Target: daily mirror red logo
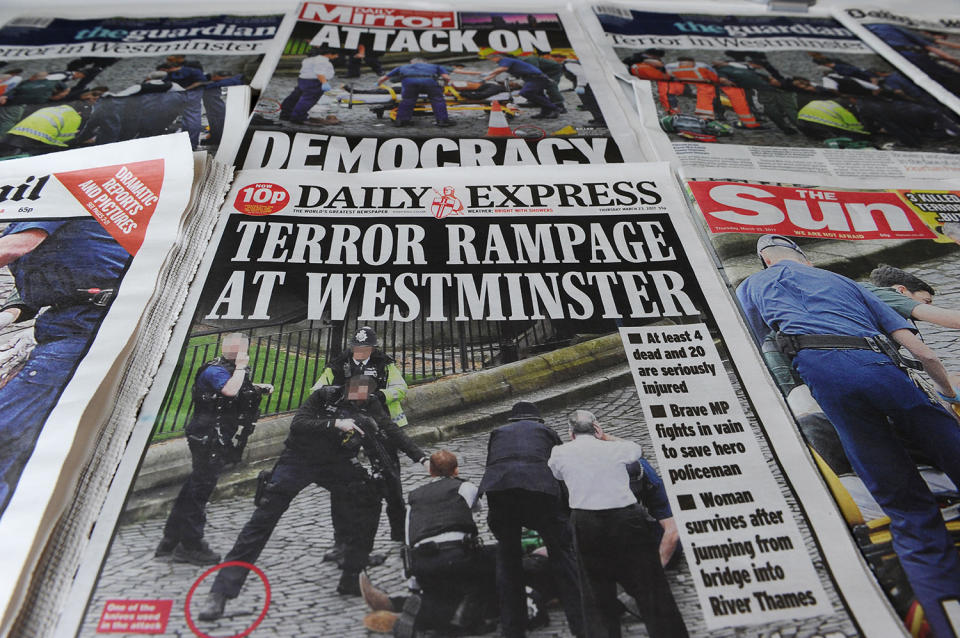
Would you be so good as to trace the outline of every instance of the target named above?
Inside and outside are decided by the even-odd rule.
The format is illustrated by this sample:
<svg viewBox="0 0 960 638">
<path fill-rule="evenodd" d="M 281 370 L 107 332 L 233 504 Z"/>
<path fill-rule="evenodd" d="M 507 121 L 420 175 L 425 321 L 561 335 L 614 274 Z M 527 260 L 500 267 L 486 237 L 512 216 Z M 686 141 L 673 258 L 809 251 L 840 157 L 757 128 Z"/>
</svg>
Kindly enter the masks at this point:
<svg viewBox="0 0 960 638">
<path fill-rule="evenodd" d="M 306 2 L 302 6 L 299 18 L 306 21 L 322 23 L 358 26 L 415 29 L 449 29 L 456 28 L 456 13 L 448 11 L 435 11 L 374 7 L 363 7 L 311 2 Z"/>
<path fill-rule="evenodd" d="M 150 220 L 157 207 L 164 177 L 164 160 L 158 159 L 54 174 L 56 179 L 97 219 L 116 241 L 131 255 L 135 255 L 142 244 Z"/>
<path fill-rule="evenodd" d="M 261 216 L 272 214 L 282 210 L 290 201 L 289 193 L 281 186 L 271 183 L 254 183 L 240 189 L 234 203 L 234 208 L 240 212 L 248 215 Z"/>
<path fill-rule="evenodd" d="M 771 233 L 792 236 L 852 240 L 879 239 L 934 239 L 935 235 L 894 192 L 851 192 L 726 182 L 691 181 L 687 182 L 713 233 L 743 232 L 761 234 Z"/>
</svg>

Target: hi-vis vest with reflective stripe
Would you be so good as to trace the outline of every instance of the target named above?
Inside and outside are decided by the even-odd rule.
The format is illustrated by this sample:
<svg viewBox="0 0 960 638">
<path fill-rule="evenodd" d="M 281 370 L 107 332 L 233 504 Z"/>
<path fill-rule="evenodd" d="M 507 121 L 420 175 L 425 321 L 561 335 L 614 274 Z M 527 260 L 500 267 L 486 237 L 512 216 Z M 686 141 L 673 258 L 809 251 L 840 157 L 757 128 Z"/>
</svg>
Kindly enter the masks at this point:
<svg viewBox="0 0 960 638">
<path fill-rule="evenodd" d="M 82 119 L 79 113 L 72 107 L 65 105 L 41 108 L 24 119 L 11 129 L 7 133 L 26 137 L 50 145 L 65 147 L 76 135 L 79 130 Z"/>
<path fill-rule="evenodd" d="M 851 112 L 833 100 L 816 100 L 810 102 L 800 109 L 798 113 L 798 119 L 839 129 L 845 131 L 868 135 L 869 133 Z"/>
</svg>

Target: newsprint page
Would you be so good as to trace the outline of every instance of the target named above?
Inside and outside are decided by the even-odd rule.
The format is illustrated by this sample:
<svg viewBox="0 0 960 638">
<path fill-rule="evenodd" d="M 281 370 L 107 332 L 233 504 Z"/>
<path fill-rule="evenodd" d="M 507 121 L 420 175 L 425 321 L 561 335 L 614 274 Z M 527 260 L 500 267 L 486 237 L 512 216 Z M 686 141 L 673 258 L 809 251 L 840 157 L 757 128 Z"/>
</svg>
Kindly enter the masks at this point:
<svg viewBox="0 0 960 638">
<path fill-rule="evenodd" d="M 62 635 L 199 635 L 368 636 L 368 630 L 401 632 L 417 607 L 419 628 L 440 635 L 482 635 L 499 624 L 538 636 L 593 635 L 604 623 L 635 636 L 896 636 L 903 628 L 869 571 L 787 413 L 704 247 L 666 163 L 515 170 L 505 167 L 326 176 L 317 171 L 240 171 L 225 202 L 219 237 L 212 243 L 186 315 L 133 435 L 146 449 L 133 449 L 124 462 L 59 630 Z M 600 526 L 581 504 L 584 478 L 559 458 L 597 440 L 618 438 L 636 490 L 619 523 Z M 618 604 L 615 590 L 594 579 L 597 567 L 622 564 L 646 574 Z M 425 511 L 417 502 L 440 488 L 472 504 L 480 487 L 480 507 Z M 430 562 L 451 549 L 472 567 L 453 578 L 431 578 Z M 567 484 L 577 539 L 557 527 L 558 476 Z M 582 624 L 577 583 L 589 580 L 596 595 Z M 518 489 L 538 496 L 519 511 L 508 503 Z M 413 502 L 406 521 L 400 498 Z M 554 512 L 527 520 L 522 512 Z"/>
<path fill-rule="evenodd" d="M 957 379 L 956 329 L 960 327 L 960 290 L 957 285 L 960 198 L 957 181 L 941 180 L 932 189 L 929 180 L 842 180 L 825 177 L 810 183 L 799 173 L 792 182 L 752 182 L 710 171 L 689 170 L 684 173 L 686 191 L 698 207 L 700 227 L 708 234 L 732 297 L 736 300 L 772 378 L 787 401 L 796 423 L 870 570 L 913 635 L 953 635 L 960 570 L 952 537 L 958 528 L 957 401 L 949 385 Z"/>
<path fill-rule="evenodd" d="M 955 12 L 904 15 L 889 10 L 860 6 L 835 11 L 838 19 L 858 32 L 882 54 L 910 77 L 921 83 L 933 94 L 952 106 L 955 111 L 960 110 L 960 16 Z M 904 86 L 899 90 L 908 91 L 908 87 Z"/>
<path fill-rule="evenodd" d="M 685 11 L 682 3 L 671 3 L 669 13 L 633 10 L 622 4 L 606 3 L 592 7 L 600 29 L 584 7 L 580 11 L 595 41 L 604 45 L 606 63 L 636 83 L 634 112 L 639 112 L 639 127 L 659 159 L 671 159 L 684 168 L 721 168 L 749 179 L 791 181 L 797 173 L 823 174 L 841 177 L 950 178 L 960 165 L 960 121 L 956 113 L 911 81 L 844 25 L 828 15 L 739 12 L 734 16 Z"/>
<path fill-rule="evenodd" d="M 607 76 L 596 61 L 593 44 L 583 38 L 579 21 L 566 9 L 532 12 L 518 12 L 510 2 L 458 2 L 454 11 L 449 4 L 420 2 L 415 7 L 400 3 L 341 4 L 307 2 L 298 6 L 295 24 L 287 36 L 284 52 L 260 98 L 235 164 L 242 168 L 278 168 L 352 172 L 455 166 L 589 164 L 644 159 L 616 101 L 611 96 Z"/>
<path fill-rule="evenodd" d="M 242 127 L 248 111 L 237 107 L 237 118 L 231 118 L 231 102 L 249 103 L 248 85 L 262 89 L 270 62 L 261 65 L 265 58 L 279 56 L 274 44 L 283 19 L 282 12 L 268 12 L 241 2 L 234 8 L 235 14 L 206 14 L 198 5 L 164 5 L 165 17 L 139 15 L 146 7 L 126 7 L 127 11 L 118 15 L 121 5 L 30 12 L 10 19 L 0 31 L 0 158 L 38 155 L 72 148 L 149 137 L 182 130 L 188 132 L 193 148 L 214 151 L 231 128 Z"/>
<path fill-rule="evenodd" d="M 185 136 L 170 136 L 161 139 L 67 152 L 49 158 L 13 160 L 0 163 L 0 250 L 4 267 L 0 279 L 3 300 L 0 312 L 0 401 L 4 415 L 0 429 L 0 542 L 4 546 L 0 598 L 4 603 L 4 623 L 16 608 L 34 565 L 62 509 L 69 504 L 72 486 L 90 454 L 102 421 L 109 414 L 123 368 L 136 344 L 132 339 L 155 298 L 159 273 L 176 243 L 194 179 L 192 156 Z"/>
</svg>

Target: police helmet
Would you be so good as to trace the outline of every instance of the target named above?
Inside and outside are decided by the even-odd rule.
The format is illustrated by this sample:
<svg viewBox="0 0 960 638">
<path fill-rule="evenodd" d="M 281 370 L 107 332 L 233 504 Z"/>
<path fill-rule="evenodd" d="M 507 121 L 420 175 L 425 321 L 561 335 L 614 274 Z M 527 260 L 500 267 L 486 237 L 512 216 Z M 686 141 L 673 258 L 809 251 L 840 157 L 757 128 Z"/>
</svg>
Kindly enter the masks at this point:
<svg viewBox="0 0 960 638">
<path fill-rule="evenodd" d="M 376 332 L 371 328 L 367 326 L 363 326 L 358 329 L 351 339 L 350 344 L 352 346 L 378 346 L 379 344 L 378 338 Z"/>
<path fill-rule="evenodd" d="M 516 403 L 512 406 L 508 421 L 533 420 L 544 422 L 540 411 L 534 403 L 523 401 Z"/>
<path fill-rule="evenodd" d="M 796 242 L 789 238 L 783 235 L 773 234 L 768 234 L 759 237 L 756 247 L 756 253 L 761 262 L 762 266 L 766 269 L 767 265 L 762 256 L 762 251 L 768 248 L 775 247 L 784 247 L 793 250 L 801 255 L 804 259 L 808 259 L 806 255 Z"/>
</svg>

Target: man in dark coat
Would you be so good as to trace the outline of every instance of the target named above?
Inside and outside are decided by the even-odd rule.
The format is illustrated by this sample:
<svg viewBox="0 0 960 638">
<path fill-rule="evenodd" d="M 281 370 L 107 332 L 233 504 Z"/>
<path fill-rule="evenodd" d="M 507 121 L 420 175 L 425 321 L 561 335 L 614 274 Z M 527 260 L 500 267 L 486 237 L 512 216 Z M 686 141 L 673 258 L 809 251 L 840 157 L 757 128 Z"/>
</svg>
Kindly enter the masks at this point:
<svg viewBox="0 0 960 638">
<path fill-rule="evenodd" d="M 526 617 L 522 564 L 521 532 L 524 527 L 538 531 L 546 544 L 551 569 L 570 627 L 575 635 L 582 635 L 583 623 L 576 561 L 569 524 L 568 512 L 563 501 L 560 485 L 547 465 L 552 449 L 561 444 L 561 439 L 553 430 L 545 426 L 536 405 L 528 402 L 518 402 L 513 406 L 508 424 L 492 431 L 489 442 L 485 473 L 480 485 L 480 492 L 486 494 L 489 507 L 488 526 L 498 541 L 497 562 L 497 586 L 499 595 L 502 635 L 508 638 L 524 637 Z"/>
<path fill-rule="evenodd" d="M 344 514 L 347 523 L 343 569 L 336 591 L 345 595 L 360 595 L 358 576 L 372 549 L 379 521 L 381 504 L 374 477 L 356 458 L 362 446 L 371 459 L 376 453 L 374 441 L 379 439 L 381 429 L 387 437 L 406 439 L 397 444 L 413 445 L 390 419 L 380 401 L 372 396 L 378 388 L 375 379 L 368 376 L 351 377 L 347 387 L 326 386 L 314 391 L 294 416 L 283 452 L 258 493 L 257 508 L 239 535 L 225 562 L 238 561 L 252 563 L 257 560 L 284 512 L 297 494 L 313 482 L 327 490 L 346 489 L 353 495 Z M 210 591 L 205 607 L 199 614 L 200 620 L 216 620 L 223 615 L 226 600 L 238 597 L 249 571 L 244 566 L 230 566 L 219 571 Z"/>
</svg>

